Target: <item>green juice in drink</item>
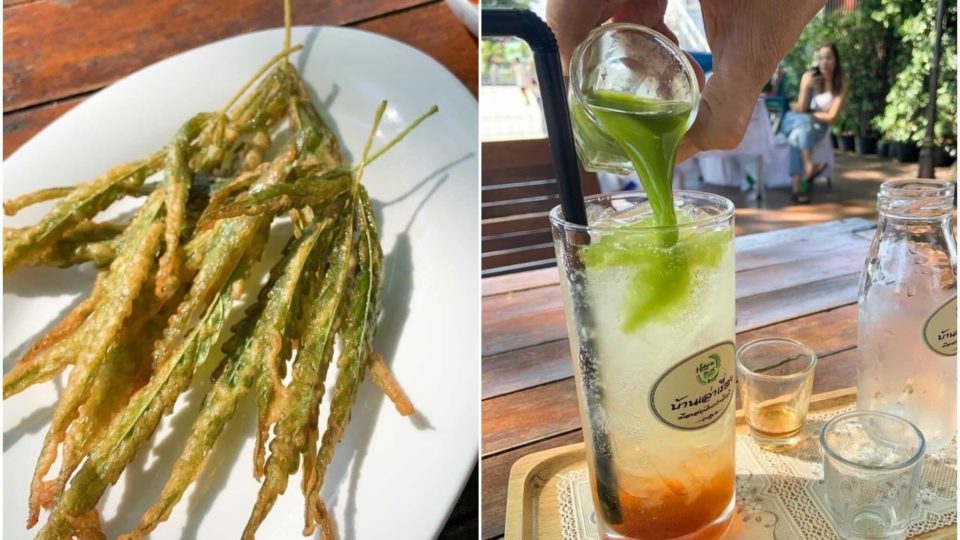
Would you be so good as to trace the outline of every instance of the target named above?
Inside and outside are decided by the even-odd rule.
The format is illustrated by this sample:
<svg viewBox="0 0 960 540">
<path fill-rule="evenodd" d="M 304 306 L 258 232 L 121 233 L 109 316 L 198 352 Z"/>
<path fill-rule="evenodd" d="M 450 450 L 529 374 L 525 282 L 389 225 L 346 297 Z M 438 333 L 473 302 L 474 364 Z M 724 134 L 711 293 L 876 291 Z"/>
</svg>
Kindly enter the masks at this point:
<svg viewBox="0 0 960 540">
<path fill-rule="evenodd" d="M 587 199 L 590 244 L 570 247 L 571 235 L 563 235 L 554 221 L 563 286 L 578 387 L 596 506 L 605 538 L 709 539 L 719 537 L 728 525 L 734 502 L 734 283 L 732 207 L 724 198 L 687 192 L 676 208 L 671 177 L 679 143 L 689 124 L 690 104 L 647 100 L 614 91 L 586 94 L 583 105 L 596 120 L 599 133 L 582 137 L 613 140 L 636 168 L 646 193 Z M 576 253 L 580 267 L 568 267 L 568 253 Z"/>
<path fill-rule="evenodd" d="M 672 178 L 676 156 L 681 138 L 687 129 L 692 106 L 683 102 L 667 102 L 644 99 L 626 93 L 611 91 L 598 91 L 587 96 L 585 100 L 587 108 L 594 114 L 604 132 L 619 145 L 633 164 L 649 198 L 657 225 L 662 226 L 676 225 L 672 194 Z"/>
<path fill-rule="evenodd" d="M 681 139 L 687 128 L 691 109 L 687 103 L 648 100 L 620 92 L 602 91 L 586 96 L 586 105 L 598 120 L 603 131 L 618 144 L 634 165 L 646 192 L 652 212 L 643 218 L 620 224 L 619 232 L 608 233 L 581 254 L 588 268 L 598 269 L 615 266 L 633 269 L 633 283 L 624 296 L 623 330 L 634 330 L 639 324 L 656 316 L 669 317 L 688 299 L 699 269 L 717 266 L 729 241 L 729 232 L 701 232 L 687 236 L 680 242 L 680 230 L 671 227 L 696 219 L 688 213 L 677 216 L 674 206 L 672 183 L 674 164 Z M 660 227 L 655 236 L 656 242 L 642 241 L 631 231 Z"/>
</svg>

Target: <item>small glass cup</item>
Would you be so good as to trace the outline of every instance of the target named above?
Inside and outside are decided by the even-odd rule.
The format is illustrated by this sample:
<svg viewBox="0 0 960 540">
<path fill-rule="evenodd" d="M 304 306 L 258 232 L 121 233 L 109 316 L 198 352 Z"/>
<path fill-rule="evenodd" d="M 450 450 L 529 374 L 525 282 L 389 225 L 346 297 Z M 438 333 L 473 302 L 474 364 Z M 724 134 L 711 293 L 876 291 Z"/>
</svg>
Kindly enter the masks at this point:
<svg viewBox="0 0 960 540">
<path fill-rule="evenodd" d="M 737 351 L 737 368 L 741 401 L 746 421 L 752 435 L 763 447 L 790 447 L 800 441 L 812 391 L 817 356 L 810 348 L 795 340 L 784 338 L 764 338 L 748 342 Z"/>
<path fill-rule="evenodd" d="M 920 430 L 910 422 L 897 416 L 877 411 L 859 411 L 840 415 L 825 424 L 819 436 L 823 452 L 827 508 L 839 537 L 851 540 L 892 540 L 905 538 L 913 512 L 922 470 L 922 459 L 925 449 L 925 440 Z"/>
<path fill-rule="evenodd" d="M 568 98 L 577 152 L 583 167 L 588 171 L 627 174 L 633 171 L 633 164 L 619 144 L 601 128 L 599 122 L 587 105 L 588 97 L 597 92 L 618 92 L 660 103 L 689 107 L 690 111 L 684 133 L 695 120 L 700 102 L 700 90 L 697 75 L 689 59 L 675 43 L 665 36 L 647 27 L 629 23 L 613 23 L 598 27 L 574 50 L 570 64 L 570 88 Z"/>
</svg>

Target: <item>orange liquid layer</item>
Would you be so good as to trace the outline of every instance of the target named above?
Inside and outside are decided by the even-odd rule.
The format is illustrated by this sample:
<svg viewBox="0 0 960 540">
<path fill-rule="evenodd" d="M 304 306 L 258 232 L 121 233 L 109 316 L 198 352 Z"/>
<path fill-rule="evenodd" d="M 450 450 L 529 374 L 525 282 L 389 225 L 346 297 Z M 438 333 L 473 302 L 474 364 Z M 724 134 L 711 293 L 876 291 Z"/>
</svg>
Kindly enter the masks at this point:
<svg viewBox="0 0 960 540">
<path fill-rule="evenodd" d="M 748 424 L 751 430 L 763 438 L 773 439 L 793 437 L 803 429 L 804 418 L 794 408 L 786 405 L 774 405 L 757 409 L 748 415 Z"/>
<path fill-rule="evenodd" d="M 621 508 L 621 523 L 607 525 L 617 533 L 630 538 L 657 539 L 670 539 L 685 536 L 703 529 L 719 517 L 728 506 L 734 495 L 735 475 L 733 467 L 723 469 L 705 483 L 694 496 L 679 479 L 663 478 L 663 483 L 647 481 L 651 485 L 649 490 L 636 490 L 638 482 L 631 482 L 631 493 L 621 490 L 617 492 Z M 711 527 L 703 531 L 702 540 L 718 538 L 726 527 Z M 655 492 L 655 495 L 644 496 L 644 491 Z"/>
</svg>

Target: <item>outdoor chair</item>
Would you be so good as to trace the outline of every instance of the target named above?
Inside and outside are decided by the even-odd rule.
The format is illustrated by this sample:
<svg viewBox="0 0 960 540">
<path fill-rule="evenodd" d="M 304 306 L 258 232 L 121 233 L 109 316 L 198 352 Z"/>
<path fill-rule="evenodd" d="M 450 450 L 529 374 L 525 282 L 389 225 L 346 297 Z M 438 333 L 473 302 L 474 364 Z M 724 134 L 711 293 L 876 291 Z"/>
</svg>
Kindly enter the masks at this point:
<svg viewBox="0 0 960 540">
<path fill-rule="evenodd" d="M 819 178 L 824 178 L 826 182 L 828 189 L 832 189 L 832 178 L 834 174 L 834 169 L 835 159 L 830 134 L 825 136 L 816 144 L 812 153 L 812 159 L 814 163 L 826 163 L 826 166 L 820 174 L 811 181 L 814 182 Z"/>
<path fill-rule="evenodd" d="M 832 179 L 834 172 L 835 159 L 829 135 L 822 138 L 815 146 L 811 157 L 815 163 L 826 163 L 826 166 L 820 174 L 811 181 L 815 183 L 818 178 L 825 178 L 828 189 L 832 189 Z M 771 125 L 774 133 L 779 139 L 787 136 L 781 131 L 783 117 L 789 109 L 787 98 L 782 95 L 767 97 L 766 106 L 771 121 Z"/>
<path fill-rule="evenodd" d="M 490 142 L 482 142 L 483 162 L 481 194 L 482 276 L 486 277 L 552 266 L 556 264 L 548 212 L 559 203 L 556 176 L 548 139 L 535 139 Z M 584 195 L 599 193 L 595 175 L 581 171 Z"/>
</svg>

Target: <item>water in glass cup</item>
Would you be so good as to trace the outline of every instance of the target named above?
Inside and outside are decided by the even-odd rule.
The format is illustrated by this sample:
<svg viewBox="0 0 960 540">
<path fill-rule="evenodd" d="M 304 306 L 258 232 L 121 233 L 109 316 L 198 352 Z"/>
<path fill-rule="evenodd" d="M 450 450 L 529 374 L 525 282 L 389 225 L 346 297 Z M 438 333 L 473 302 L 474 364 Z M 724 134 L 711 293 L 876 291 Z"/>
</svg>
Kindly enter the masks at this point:
<svg viewBox="0 0 960 540">
<path fill-rule="evenodd" d="M 916 426 L 897 416 L 875 411 L 859 411 L 835 417 L 822 428 L 820 439 L 824 452 L 824 478 L 827 508 L 837 533 L 843 540 L 897 540 L 905 538 L 915 507 L 922 469 L 922 460 L 925 450 L 924 438 Z"/>
</svg>

